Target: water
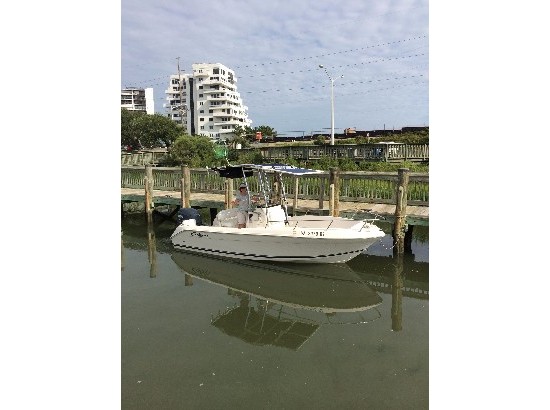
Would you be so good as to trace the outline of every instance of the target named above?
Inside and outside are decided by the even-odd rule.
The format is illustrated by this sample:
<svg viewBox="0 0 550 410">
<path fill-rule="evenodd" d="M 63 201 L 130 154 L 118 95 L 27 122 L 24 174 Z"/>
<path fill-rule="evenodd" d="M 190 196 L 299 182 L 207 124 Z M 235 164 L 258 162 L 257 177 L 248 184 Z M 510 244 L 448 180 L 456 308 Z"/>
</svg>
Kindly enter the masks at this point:
<svg viewBox="0 0 550 410">
<path fill-rule="evenodd" d="M 206 409 L 213 408 L 310 409 L 428 409 L 428 230 L 416 227 L 412 246 L 413 254 L 400 259 L 391 257 L 391 236 L 387 236 L 363 254 L 344 265 L 278 265 L 248 261 L 241 263 L 187 254 L 173 251 L 169 239 L 175 223 L 168 221 L 148 230 L 143 217 L 135 218 L 125 217 L 122 222 L 122 388 L 122 409 Z"/>
</svg>

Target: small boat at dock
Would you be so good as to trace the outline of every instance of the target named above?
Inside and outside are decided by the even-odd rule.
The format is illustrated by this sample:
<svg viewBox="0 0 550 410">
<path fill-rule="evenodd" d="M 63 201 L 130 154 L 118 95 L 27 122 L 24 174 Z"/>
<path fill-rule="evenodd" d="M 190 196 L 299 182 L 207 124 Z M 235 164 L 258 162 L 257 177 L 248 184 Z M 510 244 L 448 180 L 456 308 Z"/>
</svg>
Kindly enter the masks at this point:
<svg viewBox="0 0 550 410">
<path fill-rule="evenodd" d="M 246 227 L 240 229 L 237 223 L 238 209 L 228 209 L 220 211 L 211 226 L 203 225 L 187 207 L 179 211 L 184 217 L 171 236 L 171 240 L 175 249 L 209 255 L 248 260 L 305 263 L 345 263 L 358 255 L 386 234 L 371 219 L 357 220 L 343 217 L 310 215 L 288 216 L 286 195 L 282 181 L 282 174 L 297 177 L 318 173 L 319 171 L 285 165 L 266 165 L 242 164 L 214 169 L 224 178 L 237 179 L 248 187 L 257 187 L 260 203 L 255 205 L 251 201 L 246 212 Z M 273 186 L 277 186 L 277 190 L 273 191 Z"/>
</svg>

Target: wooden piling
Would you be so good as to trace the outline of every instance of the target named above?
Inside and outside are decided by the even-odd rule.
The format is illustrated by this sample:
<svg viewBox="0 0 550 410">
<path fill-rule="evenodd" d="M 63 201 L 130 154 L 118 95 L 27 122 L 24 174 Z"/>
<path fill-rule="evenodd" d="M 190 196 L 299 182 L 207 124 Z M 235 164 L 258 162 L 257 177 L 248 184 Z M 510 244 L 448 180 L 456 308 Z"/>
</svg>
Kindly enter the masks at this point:
<svg viewBox="0 0 550 410">
<path fill-rule="evenodd" d="M 152 220 L 148 218 L 147 229 L 148 256 L 148 258 L 150 265 L 150 277 L 154 279 L 157 275 L 156 238 L 154 227 Z"/>
<path fill-rule="evenodd" d="M 225 181 L 225 209 L 230 209 L 232 208 L 232 204 L 234 197 L 234 190 L 233 179 L 227 178 Z"/>
<path fill-rule="evenodd" d="M 185 208 L 190 208 L 191 185 L 191 181 L 190 170 L 188 166 L 183 164 L 182 169 L 182 175 L 183 179 L 182 188 L 182 206 Z"/>
<path fill-rule="evenodd" d="M 330 168 L 329 175 L 330 197 L 329 203 L 333 206 L 329 208 L 330 215 L 338 217 L 339 215 L 339 192 L 340 188 L 339 175 L 339 168 Z"/>
<path fill-rule="evenodd" d="M 296 214 L 296 211 L 298 200 L 299 183 L 299 179 L 296 175 L 294 178 L 294 191 L 293 210 L 293 216 L 297 215 Z"/>
<path fill-rule="evenodd" d="M 145 196 L 145 208 L 148 221 L 152 219 L 153 197 L 153 177 L 152 166 L 148 164 L 145 167 L 145 176 L 144 180 Z"/>
<path fill-rule="evenodd" d="M 182 166 L 181 169 L 180 189 L 181 207 L 184 208 L 185 208 L 185 181 L 184 174 L 185 176 L 185 171 Z"/>
<path fill-rule="evenodd" d="M 392 287 L 392 303 L 391 307 L 392 329 L 394 331 L 402 331 L 402 291 L 404 282 L 403 273 L 403 254 L 398 254 L 395 259 L 393 279 L 391 289 Z"/>
<path fill-rule="evenodd" d="M 414 225 L 408 225 L 405 233 L 404 240 L 404 249 L 406 253 L 412 253 L 412 242 Z"/>
<path fill-rule="evenodd" d="M 405 250 L 404 238 L 405 238 L 407 198 L 407 193 L 409 177 L 409 169 L 403 168 L 398 169 L 398 181 L 396 189 L 396 199 L 395 220 L 393 230 L 393 245 L 394 243 L 393 252 L 395 254 L 403 254 Z"/>
<path fill-rule="evenodd" d="M 324 209 L 324 205 L 325 185 L 325 179 L 326 179 L 324 175 L 321 175 L 320 177 L 320 181 L 319 204 L 319 209 L 322 210 Z"/>
</svg>

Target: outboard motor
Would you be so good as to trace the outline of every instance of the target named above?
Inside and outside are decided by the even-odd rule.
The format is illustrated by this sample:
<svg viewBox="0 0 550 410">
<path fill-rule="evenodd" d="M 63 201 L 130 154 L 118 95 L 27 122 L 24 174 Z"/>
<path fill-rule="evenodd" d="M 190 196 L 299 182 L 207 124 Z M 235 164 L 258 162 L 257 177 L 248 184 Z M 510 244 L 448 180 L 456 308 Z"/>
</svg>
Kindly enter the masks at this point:
<svg viewBox="0 0 550 410">
<path fill-rule="evenodd" d="M 199 225 L 203 225 L 202 220 L 200 213 L 196 209 L 192 208 L 182 208 L 178 211 L 177 216 L 177 221 L 178 225 L 182 223 L 185 220 L 195 219 L 197 227 Z"/>
</svg>

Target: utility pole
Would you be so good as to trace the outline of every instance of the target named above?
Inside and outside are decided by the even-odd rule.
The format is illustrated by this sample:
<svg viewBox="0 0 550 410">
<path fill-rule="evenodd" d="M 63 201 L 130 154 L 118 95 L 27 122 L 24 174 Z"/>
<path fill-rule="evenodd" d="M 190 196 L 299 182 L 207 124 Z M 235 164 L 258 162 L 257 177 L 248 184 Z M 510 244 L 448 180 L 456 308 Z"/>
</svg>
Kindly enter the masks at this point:
<svg viewBox="0 0 550 410">
<path fill-rule="evenodd" d="M 324 66 L 324 65 L 319 64 L 319 68 L 323 68 L 331 83 L 331 136 L 330 145 L 334 145 L 334 93 L 334 84 L 335 78 L 332 78 L 329 74 L 327 70 Z M 338 78 L 343 78 L 344 76 L 342 75 Z"/>
<path fill-rule="evenodd" d="M 177 57 L 177 61 L 178 61 L 177 65 L 178 69 L 179 86 L 180 96 L 180 103 L 179 107 L 180 111 L 180 117 L 182 129 L 184 128 L 184 123 L 183 118 L 185 110 L 184 108 L 183 99 L 183 86 L 181 77 L 179 61 L 180 57 Z"/>
</svg>

